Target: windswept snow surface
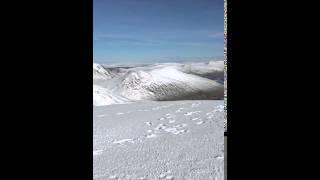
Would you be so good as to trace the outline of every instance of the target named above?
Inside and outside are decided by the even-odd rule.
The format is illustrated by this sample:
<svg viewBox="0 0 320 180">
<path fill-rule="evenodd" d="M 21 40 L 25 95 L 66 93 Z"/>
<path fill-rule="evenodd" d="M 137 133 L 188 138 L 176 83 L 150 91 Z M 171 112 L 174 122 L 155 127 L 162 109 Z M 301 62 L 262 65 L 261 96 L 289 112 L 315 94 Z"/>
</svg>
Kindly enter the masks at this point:
<svg viewBox="0 0 320 180">
<path fill-rule="evenodd" d="M 153 180 L 157 179 L 162 180 L 224 180 L 224 133 L 223 122 L 224 124 L 223 100 L 194 100 L 192 101 L 160 101 L 134 102 L 130 104 L 116 104 L 109 106 L 104 106 L 94 107 L 93 172 L 95 180 L 105 180 L 109 179 L 126 180 Z M 178 73 L 175 78 L 178 79 L 189 75 L 181 74 L 175 70 L 163 70 L 173 74 L 166 74 L 170 77 Z M 158 72 L 151 74 L 162 73 L 163 69 L 159 68 Z"/>
<path fill-rule="evenodd" d="M 105 65 L 93 64 L 93 77 L 94 81 L 93 104 L 97 106 L 128 103 L 138 101 L 159 101 L 182 100 L 198 100 L 219 99 L 223 99 L 224 88 L 223 83 L 224 74 L 223 71 L 223 61 L 211 61 L 206 63 L 163 63 L 144 65 Z"/>
</svg>

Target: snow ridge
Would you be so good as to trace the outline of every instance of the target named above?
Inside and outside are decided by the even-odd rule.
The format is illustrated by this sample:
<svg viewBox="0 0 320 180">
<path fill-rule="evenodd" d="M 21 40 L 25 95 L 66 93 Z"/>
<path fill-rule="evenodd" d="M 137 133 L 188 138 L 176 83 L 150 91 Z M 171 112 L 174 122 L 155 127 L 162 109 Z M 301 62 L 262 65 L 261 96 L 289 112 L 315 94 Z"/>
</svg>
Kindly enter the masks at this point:
<svg viewBox="0 0 320 180">
<path fill-rule="evenodd" d="M 207 63 L 183 64 L 176 63 L 172 64 L 158 64 L 146 66 L 126 68 L 116 67 L 109 68 L 98 64 L 94 64 L 94 70 L 93 79 L 99 81 L 94 81 L 93 102 L 94 106 L 100 106 L 114 104 L 128 103 L 134 101 L 139 101 L 152 100 L 156 101 L 177 100 L 196 100 L 219 99 L 223 99 L 223 63 L 217 62 L 211 62 Z"/>
<path fill-rule="evenodd" d="M 104 68 L 99 64 L 95 63 L 93 63 L 93 80 L 104 80 L 112 78 L 112 77 L 111 73 Z"/>
</svg>

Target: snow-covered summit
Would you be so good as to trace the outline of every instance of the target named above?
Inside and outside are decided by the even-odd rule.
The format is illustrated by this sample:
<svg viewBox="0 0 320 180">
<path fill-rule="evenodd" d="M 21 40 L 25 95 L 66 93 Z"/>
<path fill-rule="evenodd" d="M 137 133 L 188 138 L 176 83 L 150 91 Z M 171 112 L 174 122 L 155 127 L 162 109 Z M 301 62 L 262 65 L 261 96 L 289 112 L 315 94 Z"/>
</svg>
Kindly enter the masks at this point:
<svg viewBox="0 0 320 180">
<path fill-rule="evenodd" d="M 112 78 L 112 76 L 110 72 L 105 69 L 102 65 L 95 63 L 93 63 L 93 79 L 95 80 L 99 80 L 108 79 Z"/>
<path fill-rule="evenodd" d="M 94 64 L 94 68 L 96 71 L 95 78 L 100 80 L 99 83 L 94 84 L 94 104 L 95 106 L 123 103 L 134 101 L 149 100 L 187 100 L 196 99 L 200 100 L 219 99 L 223 98 L 223 76 L 223 63 L 217 62 L 213 63 L 205 63 L 183 64 L 176 63 L 172 64 L 159 64 L 137 67 L 131 67 L 127 68 L 102 66 L 98 64 Z"/>
</svg>

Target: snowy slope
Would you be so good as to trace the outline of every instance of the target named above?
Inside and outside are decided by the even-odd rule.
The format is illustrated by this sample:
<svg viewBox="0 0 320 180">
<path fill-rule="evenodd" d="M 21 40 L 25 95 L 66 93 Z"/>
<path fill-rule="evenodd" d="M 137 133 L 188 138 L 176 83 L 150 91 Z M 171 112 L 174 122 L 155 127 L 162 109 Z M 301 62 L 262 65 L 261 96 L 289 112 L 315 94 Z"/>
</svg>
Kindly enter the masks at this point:
<svg viewBox="0 0 320 180">
<path fill-rule="evenodd" d="M 132 66 L 128 67 L 122 66 L 117 67 L 113 66 L 94 64 L 94 88 L 94 105 L 97 106 L 115 104 L 136 101 L 147 101 L 154 100 L 158 101 L 169 100 L 192 100 L 223 99 L 223 61 L 220 62 L 198 63 L 183 64 L 179 63 L 162 63 L 150 65 L 136 66 Z"/>
<path fill-rule="evenodd" d="M 174 100 L 197 99 L 218 99 L 222 96 L 223 92 L 223 85 L 211 80 L 190 74 L 183 73 L 175 68 L 171 67 L 166 67 L 159 69 L 155 69 L 148 72 L 141 71 L 130 73 L 122 83 L 121 90 L 121 95 L 130 98 L 128 99 L 139 100 L 147 99 L 156 100 Z"/>
<path fill-rule="evenodd" d="M 186 64 L 181 68 L 181 71 L 186 73 L 193 74 L 203 77 L 213 80 L 219 81 L 219 82 L 223 83 L 224 76 L 224 62 L 222 61 L 211 61 L 208 63 L 198 63 Z"/>
<path fill-rule="evenodd" d="M 129 103 L 130 101 L 130 100 L 123 97 L 114 95 L 111 91 L 105 88 L 103 88 L 97 85 L 93 85 L 93 105 L 96 106 L 101 106 L 114 104 L 118 104 Z"/>
<path fill-rule="evenodd" d="M 95 63 L 93 63 L 93 80 L 104 80 L 111 79 L 112 77 L 111 73 L 104 68 L 99 64 Z"/>
</svg>

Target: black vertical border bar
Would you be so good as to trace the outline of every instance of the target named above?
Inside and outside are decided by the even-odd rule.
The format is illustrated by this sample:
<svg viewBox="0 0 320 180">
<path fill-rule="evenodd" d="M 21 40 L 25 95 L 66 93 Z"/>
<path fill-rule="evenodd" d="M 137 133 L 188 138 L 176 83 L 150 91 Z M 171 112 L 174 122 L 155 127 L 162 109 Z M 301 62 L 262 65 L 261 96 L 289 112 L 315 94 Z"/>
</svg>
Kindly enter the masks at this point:
<svg viewBox="0 0 320 180">
<path fill-rule="evenodd" d="M 93 158 L 92 154 L 93 150 L 93 114 L 92 93 L 93 85 L 92 87 L 93 79 L 92 75 L 93 73 L 92 67 L 93 59 L 93 0 L 81 0 L 81 13 L 79 17 L 81 27 L 79 30 L 82 37 L 78 37 L 83 41 L 78 43 L 82 46 L 78 47 L 81 51 L 79 59 L 81 63 L 82 71 L 88 73 L 81 73 L 81 79 L 84 81 L 78 83 L 83 84 L 88 87 L 85 92 L 80 91 L 83 93 L 86 93 L 79 97 L 87 103 L 82 107 L 85 109 L 79 109 L 80 117 L 80 123 L 79 121 L 80 128 L 78 128 L 78 137 L 79 151 L 80 153 L 78 158 L 80 161 L 78 162 L 79 166 L 79 177 L 85 179 L 93 179 Z"/>
<path fill-rule="evenodd" d="M 88 178 L 92 179 L 93 177 L 93 128 L 93 96 L 92 92 L 93 88 L 92 83 L 93 85 L 93 71 L 92 67 L 93 61 L 93 0 L 87 0 L 87 5 L 86 3 L 85 7 L 87 11 L 85 14 L 88 14 L 86 21 L 87 32 L 88 36 L 86 40 L 90 47 L 88 53 L 89 53 L 87 59 L 89 59 L 89 64 L 88 68 L 90 75 L 89 77 L 90 81 L 89 81 L 91 89 L 88 93 L 89 101 L 88 108 L 90 108 L 91 112 L 89 115 L 91 115 L 87 118 L 89 119 L 88 124 L 91 124 L 90 129 L 88 129 L 88 134 L 89 134 L 88 138 L 88 142 L 90 142 L 88 149 L 91 151 L 88 154 L 90 162 L 89 164 L 88 162 L 89 168 Z"/>
</svg>

